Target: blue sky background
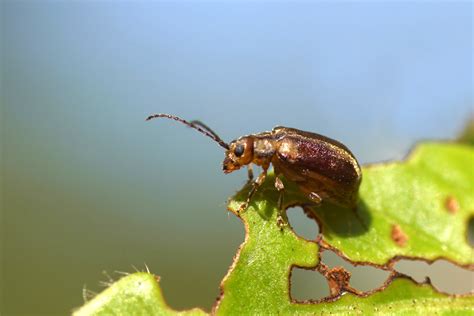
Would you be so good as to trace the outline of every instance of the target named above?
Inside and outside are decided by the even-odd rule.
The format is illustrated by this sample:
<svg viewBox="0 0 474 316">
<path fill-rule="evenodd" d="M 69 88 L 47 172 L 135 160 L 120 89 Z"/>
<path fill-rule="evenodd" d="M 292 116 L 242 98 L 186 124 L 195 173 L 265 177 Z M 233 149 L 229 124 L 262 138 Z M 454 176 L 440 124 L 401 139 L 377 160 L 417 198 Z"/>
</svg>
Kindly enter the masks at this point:
<svg viewBox="0 0 474 316">
<path fill-rule="evenodd" d="M 2 216 L 3 271 L 4 309 L 10 313 L 38 311 L 63 313 L 80 304 L 83 283 L 96 290 L 103 270 L 131 271 L 131 264 L 142 267 L 145 262 L 154 273 L 161 275 L 166 297 L 174 307 L 210 306 L 218 292 L 218 285 L 243 237 L 243 226 L 225 211 L 225 200 L 247 180 L 245 171 L 225 176 L 221 173 L 222 150 L 207 138 L 171 121 L 143 122 L 148 113 L 168 112 L 190 119 L 200 119 L 213 128 L 226 140 L 284 125 L 323 134 L 344 142 L 363 163 L 400 158 L 420 139 L 452 139 L 473 113 L 472 48 L 472 2 L 460 2 L 197 2 L 1 1 L 2 135 L 4 208 Z"/>
</svg>

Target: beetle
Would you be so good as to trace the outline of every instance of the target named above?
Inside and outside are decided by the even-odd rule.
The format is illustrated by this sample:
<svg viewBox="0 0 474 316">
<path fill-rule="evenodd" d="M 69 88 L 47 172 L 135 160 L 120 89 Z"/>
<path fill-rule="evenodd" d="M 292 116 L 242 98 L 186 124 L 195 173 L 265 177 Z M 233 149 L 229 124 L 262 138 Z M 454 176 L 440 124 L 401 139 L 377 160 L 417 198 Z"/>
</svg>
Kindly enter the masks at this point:
<svg viewBox="0 0 474 316">
<path fill-rule="evenodd" d="M 187 121 L 179 117 L 168 114 L 152 114 L 146 120 L 165 118 L 172 119 L 193 128 L 212 139 L 225 149 L 225 157 L 223 163 L 223 172 L 227 174 L 239 169 L 244 166 L 249 166 L 248 175 L 252 185 L 245 202 L 241 207 L 239 211 L 245 210 L 259 186 L 264 183 L 269 167 L 273 164 L 275 175 L 275 187 L 280 192 L 278 204 L 280 211 L 282 211 L 284 185 L 280 178 L 281 174 L 288 180 L 296 183 L 299 188 L 309 199 L 318 204 L 326 200 L 343 207 L 355 209 L 357 202 L 359 188 L 362 178 L 361 168 L 356 158 L 346 146 L 337 141 L 322 135 L 282 126 L 278 126 L 269 131 L 243 136 L 228 143 L 224 142 L 213 130 L 200 121 Z M 252 163 L 262 167 L 263 171 L 253 182 Z M 279 220 L 283 219 L 280 212 Z"/>
</svg>

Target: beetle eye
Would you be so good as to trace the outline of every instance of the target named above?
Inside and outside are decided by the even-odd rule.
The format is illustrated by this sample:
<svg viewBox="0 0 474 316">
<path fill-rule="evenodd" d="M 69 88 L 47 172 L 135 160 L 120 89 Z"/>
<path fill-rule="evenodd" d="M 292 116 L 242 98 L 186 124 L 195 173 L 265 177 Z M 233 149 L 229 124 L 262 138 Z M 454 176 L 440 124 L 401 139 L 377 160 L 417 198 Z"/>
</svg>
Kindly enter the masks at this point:
<svg viewBox="0 0 474 316">
<path fill-rule="evenodd" d="M 240 144 L 236 146 L 234 150 L 234 154 L 238 157 L 242 156 L 242 155 L 244 152 L 244 146 L 241 144 Z"/>
</svg>

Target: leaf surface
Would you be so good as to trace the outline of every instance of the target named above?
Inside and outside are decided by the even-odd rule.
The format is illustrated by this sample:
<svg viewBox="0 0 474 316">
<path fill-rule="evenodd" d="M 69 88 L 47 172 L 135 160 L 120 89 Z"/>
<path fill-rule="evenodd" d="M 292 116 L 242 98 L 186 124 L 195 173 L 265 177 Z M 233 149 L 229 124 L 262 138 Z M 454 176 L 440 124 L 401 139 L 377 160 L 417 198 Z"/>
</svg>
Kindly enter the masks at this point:
<svg viewBox="0 0 474 316">
<path fill-rule="evenodd" d="M 411 257 L 432 261 L 439 258 L 444 258 L 457 264 L 473 268 L 474 262 L 474 253 L 467 240 L 469 218 L 474 217 L 474 147 L 448 143 L 426 143 L 415 148 L 406 161 L 367 166 L 363 170 L 363 179 L 360 191 L 360 200 L 356 216 L 354 212 L 338 209 L 328 205 L 312 209 L 321 222 L 324 239 L 329 245 L 341 252 L 352 261 L 385 265 L 396 257 Z M 404 242 L 397 242 L 393 231 L 397 229 L 404 238 Z M 363 226 L 357 216 L 363 219 Z"/>
<path fill-rule="evenodd" d="M 142 272 L 138 272 L 124 277 L 99 294 L 79 309 L 73 312 L 73 316 L 110 315 L 187 315 L 191 316 L 206 315 L 202 310 L 196 308 L 188 311 L 179 312 L 173 310 L 166 305 L 158 281 L 153 274 Z"/>
</svg>

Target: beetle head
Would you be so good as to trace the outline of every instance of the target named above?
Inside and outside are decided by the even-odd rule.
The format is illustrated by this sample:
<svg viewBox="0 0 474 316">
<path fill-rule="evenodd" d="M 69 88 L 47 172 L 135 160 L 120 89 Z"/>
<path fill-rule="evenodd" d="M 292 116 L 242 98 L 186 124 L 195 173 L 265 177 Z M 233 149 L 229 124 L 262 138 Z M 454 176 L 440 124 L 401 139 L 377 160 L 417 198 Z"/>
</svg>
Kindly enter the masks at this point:
<svg viewBox="0 0 474 316">
<path fill-rule="evenodd" d="M 252 136 L 245 136 L 231 142 L 228 149 L 225 154 L 225 158 L 223 162 L 223 169 L 224 173 L 230 173 L 241 168 L 243 166 L 248 164 L 252 162 L 253 158 L 253 143 L 254 141 Z"/>
</svg>

